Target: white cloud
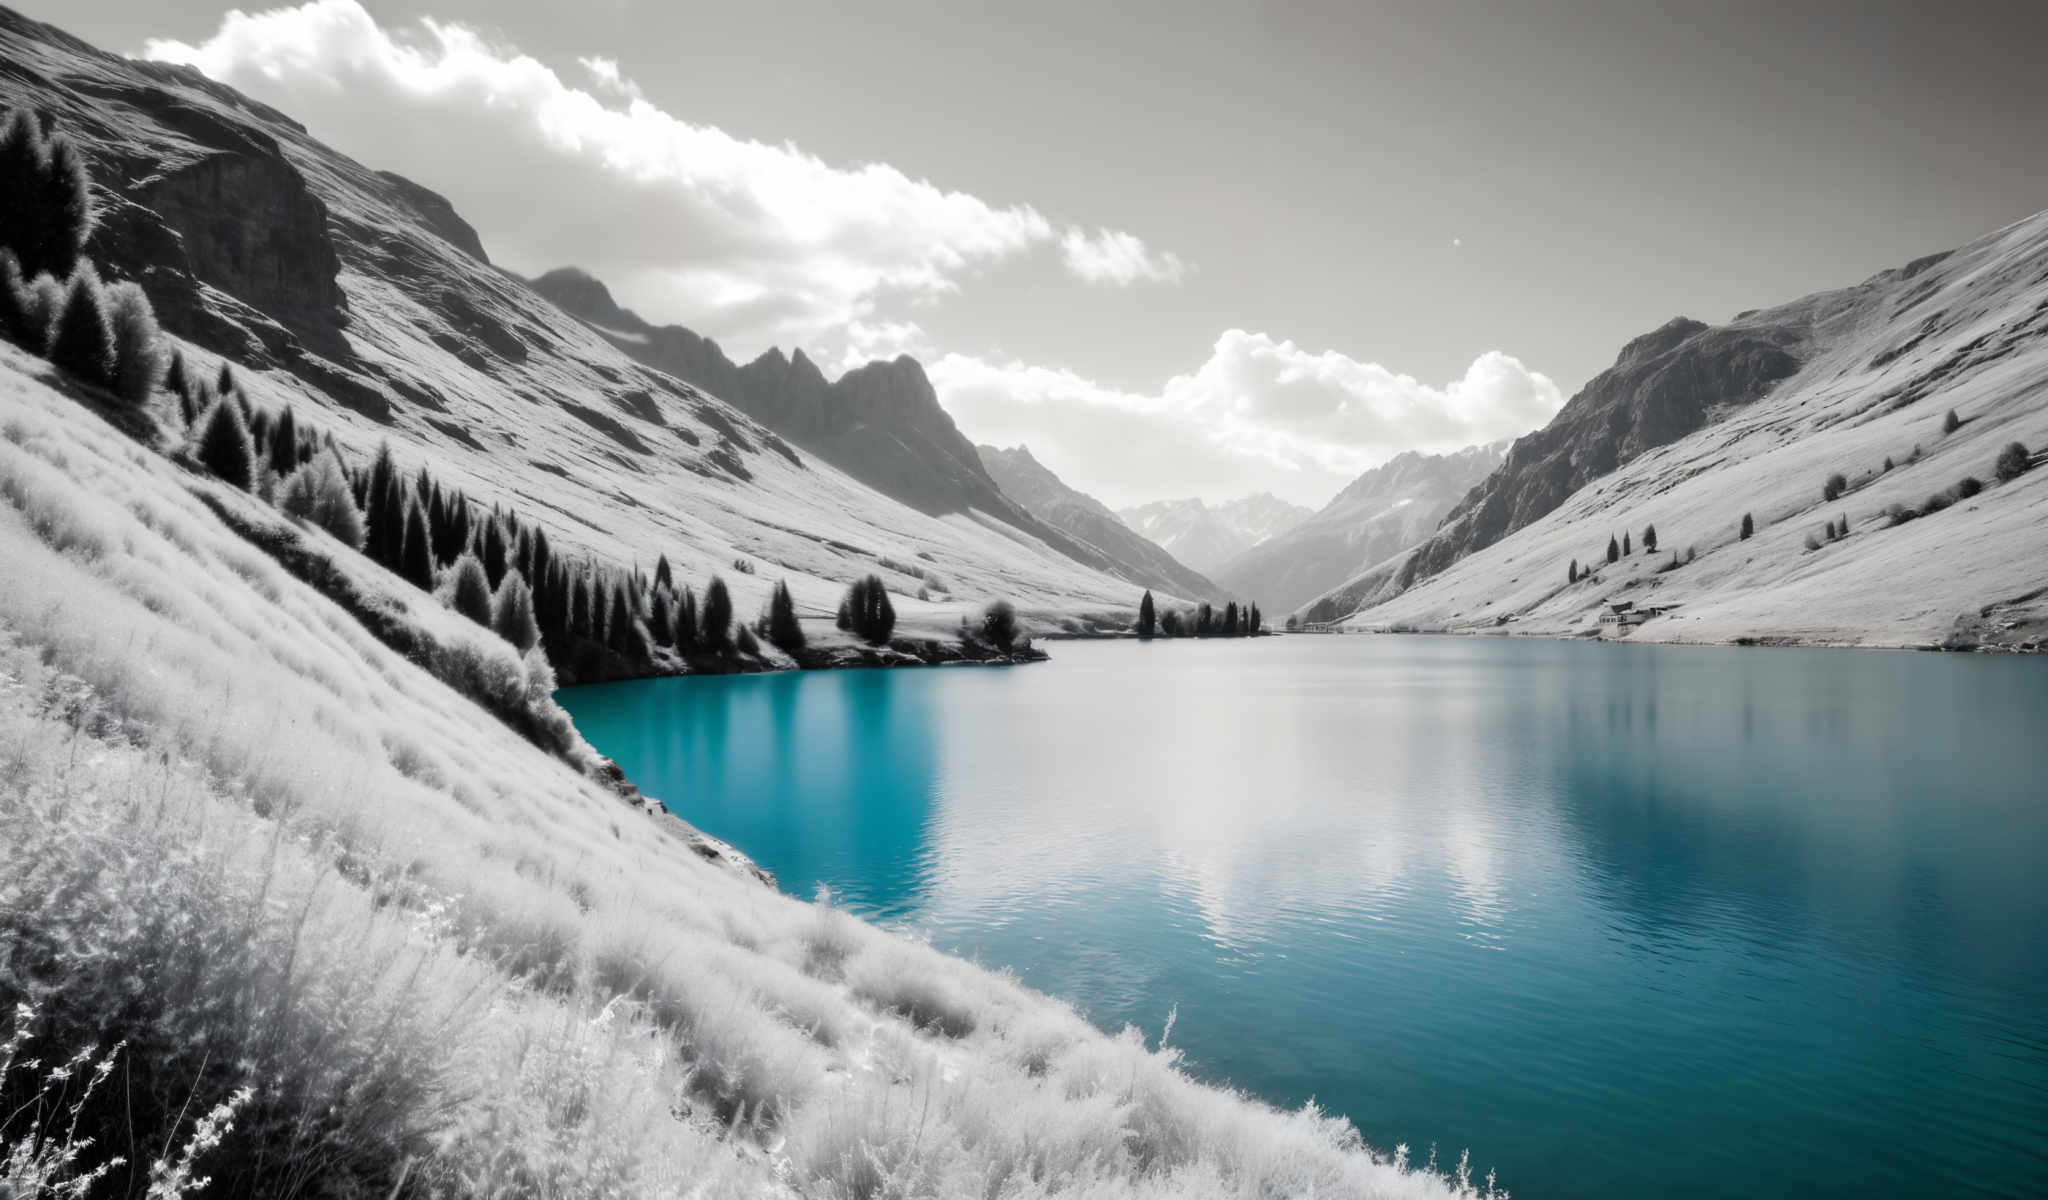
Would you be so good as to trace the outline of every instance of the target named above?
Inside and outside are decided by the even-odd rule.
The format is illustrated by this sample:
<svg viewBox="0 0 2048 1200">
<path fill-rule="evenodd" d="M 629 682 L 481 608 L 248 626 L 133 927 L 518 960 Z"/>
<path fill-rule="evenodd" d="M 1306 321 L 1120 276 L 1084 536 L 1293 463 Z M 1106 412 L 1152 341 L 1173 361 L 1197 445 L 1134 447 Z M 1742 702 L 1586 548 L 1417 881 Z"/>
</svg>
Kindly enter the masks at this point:
<svg viewBox="0 0 2048 1200">
<path fill-rule="evenodd" d="M 443 191 L 481 232 L 493 257 L 527 273 L 569 263 L 588 268 L 655 319 L 685 322 L 742 350 L 836 340 L 851 322 L 871 319 L 884 299 L 930 300 L 993 263 L 1058 242 L 1055 226 L 1029 205 L 999 205 L 910 176 L 885 163 L 833 166 L 789 143 L 767 145 L 677 118 L 648 102 L 609 58 L 580 58 L 592 89 L 574 87 L 537 59 L 489 43 L 470 28 L 428 20 L 395 32 L 382 27 L 354 0 L 316 0 L 298 7 L 227 15 L 216 33 L 197 45 L 159 39 L 146 45 L 147 57 L 185 63 L 292 114 L 331 145 Z M 1119 249 L 1088 258 L 1116 277 Z M 1120 247 L 1129 235 L 1104 233 L 1088 244 Z M 1160 262 L 1133 237 L 1140 266 Z"/>
<path fill-rule="evenodd" d="M 1137 235 L 1102 228 L 1092 235 L 1076 227 L 1067 231 L 1061 240 L 1064 263 L 1073 274 L 1090 283 L 1128 286 L 1141 281 L 1174 283 L 1180 281 L 1186 269 L 1181 259 L 1170 252 L 1154 254 Z"/>
<path fill-rule="evenodd" d="M 942 401 L 970 438 L 1005 445 L 1022 442 L 1067 482 L 1116 506 L 1164 497 L 1199 494 L 1215 497 L 1266 489 L 1301 504 L 1319 505 L 1359 473 L 1405 450 L 1441 453 L 1526 432 L 1546 422 L 1564 402 L 1556 383 L 1506 354 L 1491 351 L 1476 358 L 1461 377 L 1440 387 L 1333 351 L 1311 353 L 1263 334 L 1233 329 L 1221 334 L 1205 362 L 1149 393 L 1108 388 L 1073 372 L 951 353 L 929 368 Z"/>
</svg>

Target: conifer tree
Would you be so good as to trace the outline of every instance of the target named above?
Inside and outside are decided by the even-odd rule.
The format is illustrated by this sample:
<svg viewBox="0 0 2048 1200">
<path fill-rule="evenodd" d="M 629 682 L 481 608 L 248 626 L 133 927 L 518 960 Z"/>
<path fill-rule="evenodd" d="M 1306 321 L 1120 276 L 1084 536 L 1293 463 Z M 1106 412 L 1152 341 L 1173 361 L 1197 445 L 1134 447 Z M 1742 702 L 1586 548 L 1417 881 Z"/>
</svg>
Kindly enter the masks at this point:
<svg viewBox="0 0 2048 1200">
<path fill-rule="evenodd" d="M 664 586 L 673 589 L 673 579 L 669 562 L 664 553 L 659 555 L 655 573 L 655 582 L 657 586 Z"/>
<path fill-rule="evenodd" d="M 492 628 L 523 654 L 540 642 L 540 628 L 536 617 L 533 591 L 519 571 L 513 569 L 501 582 L 492 599 Z"/>
<path fill-rule="evenodd" d="M 104 289 L 105 306 L 113 337 L 114 365 L 111 388 L 129 404 L 138 408 L 149 401 L 160 379 L 163 363 L 159 347 L 160 333 L 152 305 L 143 290 L 134 282 L 118 282 Z"/>
<path fill-rule="evenodd" d="M 469 535 L 468 505 L 459 498 L 451 498 L 444 501 L 444 514 L 442 523 L 436 532 L 434 545 L 437 562 L 443 565 L 450 563 L 462 553 L 467 544 Z"/>
<path fill-rule="evenodd" d="M 291 475 L 298 465 L 299 433 L 292 408 L 288 404 L 283 410 L 271 431 L 268 458 L 270 469 L 281 478 Z"/>
<path fill-rule="evenodd" d="M 41 130 L 28 108 L 9 109 L 0 121 L 0 248 L 5 248 L 15 258 L 24 277 L 32 277 L 41 270 L 37 250 L 42 238 L 43 213 L 38 188 L 48 164 Z"/>
<path fill-rule="evenodd" d="M 0 337 L 40 355 L 47 344 L 47 328 L 35 328 L 27 282 L 21 274 L 18 261 L 12 250 L 0 245 Z"/>
<path fill-rule="evenodd" d="M 1629 532 L 1623 531 L 1621 548 L 1623 556 L 1628 556 L 1632 554 L 1632 549 Z"/>
<path fill-rule="evenodd" d="M 591 608 L 589 590 L 584 575 L 578 571 L 570 582 L 570 597 L 568 631 L 572 636 L 579 638 L 589 638 L 592 627 L 590 612 Z"/>
<path fill-rule="evenodd" d="M 553 553 L 544 529 L 536 526 L 533 539 L 532 566 L 536 578 L 544 578 L 550 569 L 553 561 Z"/>
<path fill-rule="evenodd" d="M 794 654 L 804 648 L 806 639 L 794 609 L 793 599 L 785 581 L 779 581 L 771 595 L 765 631 L 770 643 L 787 653 Z"/>
<path fill-rule="evenodd" d="M 502 580 L 509 566 L 508 545 L 501 520 L 495 515 L 485 523 L 482 540 L 482 562 L 494 588 Z"/>
<path fill-rule="evenodd" d="M 402 529 L 397 516 L 390 511 L 392 498 L 395 494 L 396 466 L 387 441 L 381 444 L 369 470 L 360 502 L 364 512 L 368 533 L 365 550 L 372 559 L 389 566 L 397 564 L 397 550 L 402 548 Z M 229 379 L 229 367 L 223 362 L 221 374 L 223 379 Z M 224 388 L 219 391 L 225 404 L 229 392 Z"/>
<path fill-rule="evenodd" d="M 1747 540 L 1754 534 L 1754 522 L 1751 514 L 1745 513 L 1741 520 L 1739 530 L 1739 540 Z"/>
<path fill-rule="evenodd" d="M 629 658 L 645 657 L 634 618 L 630 608 L 629 589 L 625 586 L 617 586 L 612 591 L 612 597 L 607 624 L 607 645 L 616 653 Z"/>
<path fill-rule="evenodd" d="M 758 657 L 761 653 L 761 646 L 753 630 L 742 624 L 737 630 L 735 638 L 735 645 L 738 652 L 743 655 L 751 657 Z"/>
<path fill-rule="evenodd" d="M 35 199 L 43 214 L 38 245 L 34 249 L 33 270 L 60 276 L 72 273 L 95 224 L 95 212 L 83 159 L 69 136 L 58 134 L 45 139 L 46 161 Z"/>
<path fill-rule="evenodd" d="M 80 381 L 100 388 L 112 388 L 115 382 L 115 346 L 112 326 L 106 311 L 101 285 L 89 264 L 82 265 L 72 273 L 50 334 L 48 357 L 53 364 Z"/>
<path fill-rule="evenodd" d="M 281 491 L 279 505 L 286 514 L 316 525 L 352 548 L 361 549 L 365 532 L 363 515 L 356 502 L 336 453 L 330 449 L 321 451 L 292 474 Z"/>
<path fill-rule="evenodd" d="M 1657 536 L 1654 524 L 1646 525 L 1643 536 L 1643 544 L 1646 552 L 1655 553 L 1657 549 Z"/>
<path fill-rule="evenodd" d="M 649 634 L 655 645 L 663 647 L 672 647 L 675 643 L 673 624 L 673 599 L 667 587 L 657 584 L 650 598 L 647 622 Z"/>
<path fill-rule="evenodd" d="M 700 616 L 698 642 L 704 649 L 715 652 L 722 652 L 730 646 L 731 633 L 732 605 L 727 587 L 719 576 L 713 576 L 706 588 Z"/>
<path fill-rule="evenodd" d="M 1258 605 L 1254 602 L 1247 607 L 1247 635 L 1257 636 L 1263 629 L 1263 619 Z"/>
<path fill-rule="evenodd" d="M 1227 636 L 1236 636 L 1239 632 L 1239 606 L 1235 600 L 1230 600 L 1225 606 L 1222 622 L 1222 632 Z"/>
<path fill-rule="evenodd" d="M 487 628 L 492 627 L 493 615 L 492 594 L 480 562 L 472 555 L 466 554 L 456 560 L 450 571 L 449 603 L 456 612 Z"/>
<path fill-rule="evenodd" d="M 1568 584 L 1574 584 L 1578 581 L 1579 575 L 1578 565 L 1575 558 L 1570 561 L 1568 568 Z"/>
<path fill-rule="evenodd" d="M 229 362 L 223 360 L 215 384 L 215 392 L 222 397 L 226 397 L 238 391 L 238 385 Z"/>
<path fill-rule="evenodd" d="M 221 480 L 246 491 L 252 488 L 254 481 L 254 451 L 239 407 L 224 399 L 216 401 L 204 423 L 195 453 L 200 463 Z"/>
<path fill-rule="evenodd" d="M 1961 422 L 1955 410 L 1951 408 L 1945 414 L 1942 424 L 1942 433 L 1949 434 L 1954 432 L 1960 427 Z"/>
<path fill-rule="evenodd" d="M 611 581 L 601 569 L 592 569 L 591 574 L 590 623 L 589 637 L 593 641 L 606 646 L 609 642 L 609 635 L 612 594 Z"/>
<path fill-rule="evenodd" d="M 400 572 L 406 580 L 422 590 L 432 590 L 434 585 L 435 567 L 432 556 L 430 537 L 421 507 L 416 503 L 408 503 Z"/>
<path fill-rule="evenodd" d="M 163 386 L 182 402 L 191 384 L 188 376 L 182 351 L 174 348 L 169 355 L 163 379 Z"/>
<path fill-rule="evenodd" d="M 1150 638 L 1154 636 L 1157 628 L 1157 622 L 1154 598 L 1148 588 L 1142 595 L 1137 615 L 1136 632 L 1140 638 Z"/>
<path fill-rule="evenodd" d="M 1615 539 L 1611 534 L 1606 553 L 1606 561 L 1611 564 L 1618 562 L 1621 555 L 1621 548 Z"/>
<path fill-rule="evenodd" d="M 687 655 L 694 652 L 697 646 L 697 633 L 699 622 L 698 604 L 694 592 L 685 584 L 677 594 L 675 615 L 672 621 L 675 633 L 677 649 L 681 653 Z"/>
</svg>

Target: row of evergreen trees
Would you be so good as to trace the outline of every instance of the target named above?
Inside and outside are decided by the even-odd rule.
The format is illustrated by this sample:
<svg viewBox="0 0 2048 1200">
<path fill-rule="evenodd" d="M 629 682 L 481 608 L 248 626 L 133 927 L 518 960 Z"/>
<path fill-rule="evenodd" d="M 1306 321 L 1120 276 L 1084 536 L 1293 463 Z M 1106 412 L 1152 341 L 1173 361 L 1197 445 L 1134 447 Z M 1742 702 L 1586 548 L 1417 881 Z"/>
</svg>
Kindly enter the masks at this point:
<svg viewBox="0 0 2048 1200">
<path fill-rule="evenodd" d="M 104 284 L 85 250 L 97 218 L 82 155 L 68 136 L 56 131 L 47 119 L 23 108 L 0 113 L 0 337 L 49 360 L 76 380 L 107 391 L 134 406 L 148 402 L 162 369 L 158 327 L 152 306 L 141 288 L 130 282 Z"/>
<path fill-rule="evenodd" d="M 1160 614 L 1152 595 L 1148 589 L 1141 598 L 1135 629 L 1138 637 L 1235 637 L 1260 635 L 1264 629 L 1262 614 L 1255 602 L 1241 606 L 1233 599 L 1219 610 L 1207 601 L 1188 611 L 1172 610 Z"/>
</svg>

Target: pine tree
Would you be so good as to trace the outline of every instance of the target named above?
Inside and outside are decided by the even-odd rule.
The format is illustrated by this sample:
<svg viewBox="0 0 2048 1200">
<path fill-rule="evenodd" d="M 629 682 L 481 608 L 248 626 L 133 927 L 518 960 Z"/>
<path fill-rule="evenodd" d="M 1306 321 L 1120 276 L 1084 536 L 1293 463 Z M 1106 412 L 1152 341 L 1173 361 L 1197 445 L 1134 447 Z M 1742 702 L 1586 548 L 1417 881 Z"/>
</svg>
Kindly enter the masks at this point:
<svg viewBox="0 0 2048 1200">
<path fill-rule="evenodd" d="M 449 603 L 456 612 L 487 628 L 492 627 L 493 613 L 492 594 L 481 563 L 472 555 L 464 554 L 450 568 L 452 576 Z"/>
<path fill-rule="evenodd" d="M 590 594 L 585 578 L 580 572 L 571 580 L 568 631 L 571 635 L 578 638 L 589 638 L 592 628 Z"/>
<path fill-rule="evenodd" d="M 431 543 L 422 508 L 416 503 L 408 503 L 400 575 L 419 589 L 431 591 L 434 587 L 435 567 L 432 555 Z"/>
<path fill-rule="evenodd" d="M 533 591 L 519 571 L 509 571 L 492 598 L 492 628 L 523 654 L 540 642 L 540 628 L 536 617 Z"/>
<path fill-rule="evenodd" d="M 356 503 L 343 468 L 333 450 L 322 450 L 292 474 L 281 491 L 279 505 L 286 514 L 314 524 L 354 549 L 362 548 L 365 532 L 364 516 Z"/>
<path fill-rule="evenodd" d="M 1239 632 L 1239 605 L 1232 599 L 1226 604 L 1222 620 L 1222 632 L 1227 636 L 1236 636 Z"/>
<path fill-rule="evenodd" d="M 1628 556 L 1632 554 L 1632 548 L 1630 540 L 1630 536 L 1626 530 L 1622 536 L 1622 542 L 1621 547 L 1623 556 Z"/>
<path fill-rule="evenodd" d="M 233 373 L 231 365 L 223 360 L 215 384 L 215 392 L 224 398 L 238 391 L 238 384 Z"/>
<path fill-rule="evenodd" d="M 589 636 L 591 640 L 602 645 L 608 645 L 612 599 L 612 583 L 602 570 L 594 570 L 592 574 L 590 602 L 590 625 Z"/>
<path fill-rule="evenodd" d="M 614 588 L 607 623 L 607 645 L 616 653 L 629 658 L 644 657 L 644 650 L 630 605 L 628 587 L 622 585 Z"/>
<path fill-rule="evenodd" d="M 50 334 L 48 357 L 53 364 L 80 381 L 100 388 L 112 388 L 115 382 L 115 346 L 112 326 L 106 311 L 101 284 L 88 263 L 72 273 Z"/>
<path fill-rule="evenodd" d="M 1747 540 L 1754 534 L 1754 522 L 1751 514 L 1745 513 L 1741 519 L 1739 531 L 1739 540 Z"/>
<path fill-rule="evenodd" d="M 1247 615 L 1247 634 L 1254 637 L 1263 631 L 1263 618 L 1258 605 L 1254 602 L 1248 606 Z"/>
<path fill-rule="evenodd" d="M 246 491 L 252 488 L 254 481 L 254 451 L 239 407 L 223 398 L 216 401 L 205 420 L 195 453 L 200 463 L 221 480 Z"/>
<path fill-rule="evenodd" d="M 696 596 L 688 586 L 684 585 L 678 590 L 675 613 L 672 623 L 675 631 L 677 650 L 686 656 L 694 652 L 697 646 L 697 632 L 699 625 L 699 612 Z"/>
<path fill-rule="evenodd" d="M 1572 584 L 1578 583 L 1579 573 L 1578 565 L 1575 558 L 1570 561 L 1568 568 L 1568 583 Z"/>
<path fill-rule="evenodd" d="M 132 406 L 139 407 L 149 402 L 163 371 L 163 359 L 159 347 L 160 333 L 152 305 L 143 290 L 133 282 L 119 282 L 104 288 L 105 306 L 112 332 L 114 349 L 113 391 Z"/>
<path fill-rule="evenodd" d="M 40 128 L 28 108 L 9 109 L 0 128 L 0 248 L 5 248 L 16 260 L 24 277 L 32 277 L 41 270 L 37 250 L 42 238 L 43 215 L 38 185 L 47 168 L 48 160 Z"/>
<path fill-rule="evenodd" d="M 1141 638 L 1150 638 L 1154 636 L 1157 628 L 1157 619 L 1154 599 L 1150 591 L 1146 590 L 1141 597 L 1136 624 L 1137 635 Z"/>
<path fill-rule="evenodd" d="M 534 532 L 532 558 L 532 567 L 535 578 L 545 578 L 553 563 L 553 553 L 544 529 L 536 527 Z"/>
<path fill-rule="evenodd" d="M 59 134 L 45 141 L 46 161 L 33 201 L 41 209 L 40 236 L 31 260 L 25 256 L 23 265 L 58 276 L 72 274 L 95 223 L 95 214 L 84 160 L 69 137 Z"/>
<path fill-rule="evenodd" d="M 806 647 L 806 639 L 794 609 L 793 599 L 785 581 L 779 581 L 772 592 L 766 624 L 766 635 L 770 643 L 787 653 L 794 654 Z"/>
<path fill-rule="evenodd" d="M 395 494 L 396 466 L 387 441 L 381 444 L 368 473 L 363 493 L 359 499 L 365 516 L 368 534 L 365 551 L 374 560 L 394 568 L 397 564 L 398 552 L 402 547 L 402 515 L 391 512 L 391 501 Z M 221 378 L 231 381 L 227 364 L 222 363 Z M 230 393 L 221 387 L 222 403 Z"/>
<path fill-rule="evenodd" d="M 698 642 L 704 649 L 714 652 L 722 652 L 729 648 L 731 636 L 732 604 L 727 587 L 719 576 L 713 576 L 706 588 L 701 610 Z"/>
<path fill-rule="evenodd" d="M 437 562 L 443 565 L 450 563 L 462 553 L 467 544 L 469 535 L 468 505 L 459 498 L 445 499 L 443 522 L 436 532 L 434 546 Z"/>
<path fill-rule="evenodd" d="M 1943 434 L 1950 434 L 1960 428 L 1961 422 L 1955 410 L 1948 409 L 1943 419 L 1942 428 Z"/>
<path fill-rule="evenodd" d="M 283 410 L 271 432 L 268 457 L 270 469 L 281 478 L 291 475 L 298 465 L 299 433 L 292 408 L 288 404 Z"/>
<path fill-rule="evenodd" d="M 1654 524 L 1646 525 L 1643 536 L 1643 544 L 1647 553 L 1655 553 L 1657 549 L 1657 536 Z"/>
<path fill-rule="evenodd" d="M 659 555 L 655 575 L 655 582 L 657 586 L 665 586 L 673 589 L 673 579 L 669 562 L 664 553 Z"/>
<path fill-rule="evenodd" d="M 1611 534 L 1606 553 L 1606 561 L 1611 564 L 1618 562 L 1621 556 L 1621 550 L 1619 544 Z"/>
<path fill-rule="evenodd" d="M 187 372 L 182 351 L 174 348 L 169 356 L 163 380 L 164 388 L 182 402 L 191 385 Z"/>
<path fill-rule="evenodd" d="M 29 287 L 20 270 L 18 260 L 12 251 L 0 245 L 0 337 L 40 355 L 47 344 L 47 327 L 38 328 L 33 316 Z"/>
</svg>

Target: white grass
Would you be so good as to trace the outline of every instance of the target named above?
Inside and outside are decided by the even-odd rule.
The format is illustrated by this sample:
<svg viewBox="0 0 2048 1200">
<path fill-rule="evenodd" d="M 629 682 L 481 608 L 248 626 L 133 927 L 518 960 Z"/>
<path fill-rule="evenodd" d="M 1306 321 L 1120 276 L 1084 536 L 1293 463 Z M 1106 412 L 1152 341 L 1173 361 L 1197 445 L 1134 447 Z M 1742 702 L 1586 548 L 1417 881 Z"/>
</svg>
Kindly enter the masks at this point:
<svg viewBox="0 0 2048 1200">
<path fill-rule="evenodd" d="M 1460 1191 L 1457 1181 L 1375 1157 L 1342 1120 L 1275 1109 L 1195 1082 L 1134 1031 L 1106 1037 L 1060 1002 L 825 907 L 796 901 L 695 853 L 680 821 L 635 810 L 387 647 L 229 530 L 192 492 L 208 488 L 34 380 L 21 357 L 0 349 L 0 870 L 0 1003 L 32 1002 L 45 1045 L 127 1044 L 134 1115 L 85 1106 L 95 1150 L 146 1163 L 175 1153 L 196 1114 L 252 1089 L 231 1130 L 194 1162 L 211 1195 L 877 1196 L 1438 1196 Z M 449 645 L 491 637 L 423 598 L 411 614 Z M 105 1194 L 142 1194 L 145 1170 L 102 1180 Z M 215 501 L 257 509 L 257 500 L 216 491 Z"/>
</svg>

